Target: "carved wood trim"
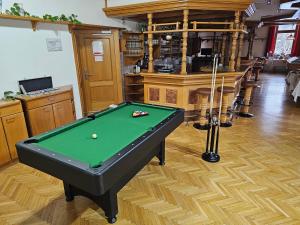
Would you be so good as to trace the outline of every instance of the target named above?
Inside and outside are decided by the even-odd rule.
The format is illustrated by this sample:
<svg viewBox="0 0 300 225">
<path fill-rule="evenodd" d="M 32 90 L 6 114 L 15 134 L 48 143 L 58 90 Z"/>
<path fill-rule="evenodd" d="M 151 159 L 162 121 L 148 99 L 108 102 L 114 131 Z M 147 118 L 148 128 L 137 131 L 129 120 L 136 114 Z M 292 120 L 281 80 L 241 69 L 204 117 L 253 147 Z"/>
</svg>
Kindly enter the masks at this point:
<svg viewBox="0 0 300 225">
<path fill-rule="evenodd" d="M 152 101 L 159 101 L 160 97 L 160 89 L 158 88 L 149 88 L 149 100 Z"/>
<path fill-rule="evenodd" d="M 177 100 L 178 96 L 177 95 L 178 91 L 173 89 L 166 89 L 166 103 L 175 104 L 177 104 Z"/>
<path fill-rule="evenodd" d="M 198 98 L 197 97 L 196 90 L 190 90 L 189 92 L 189 96 L 188 103 L 191 104 L 197 104 Z"/>
<path fill-rule="evenodd" d="M 186 1 L 178 0 L 162 0 L 160 1 L 155 1 L 143 3 L 134 4 L 112 7 L 108 7 L 103 9 L 107 16 L 112 17 L 121 17 L 140 14 L 153 13 L 167 11 L 173 11 L 189 9 L 194 10 L 209 10 L 207 9 L 215 10 L 238 11 L 244 11 L 255 1 L 251 0 L 213 0 L 215 1 L 207 0 L 184 0 Z"/>
</svg>

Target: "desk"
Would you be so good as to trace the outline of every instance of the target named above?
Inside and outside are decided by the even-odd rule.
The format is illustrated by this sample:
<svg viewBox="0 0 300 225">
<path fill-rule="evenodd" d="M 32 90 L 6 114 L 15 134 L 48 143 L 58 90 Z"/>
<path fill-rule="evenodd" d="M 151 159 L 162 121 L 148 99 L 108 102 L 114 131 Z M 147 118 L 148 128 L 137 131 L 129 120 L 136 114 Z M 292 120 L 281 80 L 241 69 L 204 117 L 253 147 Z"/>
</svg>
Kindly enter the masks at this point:
<svg viewBox="0 0 300 225">
<path fill-rule="evenodd" d="M 18 155 L 21 162 L 63 180 L 66 198 L 67 201 L 71 201 L 77 195 L 83 195 L 93 200 L 104 210 L 109 222 L 114 224 L 118 212 L 117 199 L 117 192 L 156 155 L 160 159 L 160 165 L 164 165 L 165 153 L 165 138 L 184 121 L 184 110 L 165 107 L 134 103 L 124 103 L 113 109 L 108 109 L 46 133 L 36 136 L 17 144 Z M 132 112 L 136 110 L 146 111 L 150 114 L 144 117 L 132 118 Z M 94 139 L 90 136 L 94 133 L 98 134 L 98 138 Z"/>
</svg>

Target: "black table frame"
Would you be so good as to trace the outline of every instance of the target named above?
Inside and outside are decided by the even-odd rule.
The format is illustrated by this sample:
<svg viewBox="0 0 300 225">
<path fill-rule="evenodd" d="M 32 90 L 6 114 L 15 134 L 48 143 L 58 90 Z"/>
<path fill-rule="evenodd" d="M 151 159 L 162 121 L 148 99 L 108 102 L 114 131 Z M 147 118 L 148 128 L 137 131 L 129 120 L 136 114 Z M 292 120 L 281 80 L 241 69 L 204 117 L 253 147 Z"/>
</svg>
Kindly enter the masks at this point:
<svg viewBox="0 0 300 225">
<path fill-rule="evenodd" d="M 81 195 L 93 200 L 97 205 L 103 209 L 109 223 L 115 223 L 118 211 L 117 194 L 119 190 L 123 188 L 130 179 L 138 173 L 143 167 L 149 163 L 153 157 L 157 157 L 160 161 L 160 165 L 164 165 L 165 161 L 165 138 L 183 122 L 184 118 L 184 110 L 180 109 L 175 109 L 177 110 L 166 119 L 138 138 L 102 164 L 100 167 L 92 168 L 88 165 L 83 163 L 66 157 L 60 154 L 52 152 L 46 149 L 41 148 L 33 144 L 39 141 L 34 137 L 30 138 L 17 144 L 17 152 L 19 157 L 19 161 L 30 166 L 63 180 L 66 199 L 68 201 L 72 201 L 74 196 Z M 95 119 L 95 115 L 80 120 L 82 121 Z M 127 102 L 119 105 L 134 104 Z M 110 108 L 107 112 L 112 112 Z"/>
</svg>

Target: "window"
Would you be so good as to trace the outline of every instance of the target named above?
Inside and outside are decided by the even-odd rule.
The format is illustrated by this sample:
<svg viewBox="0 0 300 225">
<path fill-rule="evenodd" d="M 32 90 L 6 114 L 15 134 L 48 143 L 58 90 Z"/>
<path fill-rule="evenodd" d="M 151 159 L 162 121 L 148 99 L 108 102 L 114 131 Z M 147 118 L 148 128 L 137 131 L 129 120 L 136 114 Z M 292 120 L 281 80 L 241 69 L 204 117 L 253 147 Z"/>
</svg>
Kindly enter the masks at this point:
<svg viewBox="0 0 300 225">
<path fill-rule="evenodd" d="M 294 32 L 296 28 L 296 24 L 292 24 L 288 25 L 279 25 L 278 29 L 279 31 L 294 30 Z"/>
<path fill-rule="evenodd" d="M 295 36 L 296 25 L 279 25 L 278 30 L 276 41 L 275 50 L 275 54 L 278 55 L 286 55 L 291 54 L 291 52 Z"/>
</svg>

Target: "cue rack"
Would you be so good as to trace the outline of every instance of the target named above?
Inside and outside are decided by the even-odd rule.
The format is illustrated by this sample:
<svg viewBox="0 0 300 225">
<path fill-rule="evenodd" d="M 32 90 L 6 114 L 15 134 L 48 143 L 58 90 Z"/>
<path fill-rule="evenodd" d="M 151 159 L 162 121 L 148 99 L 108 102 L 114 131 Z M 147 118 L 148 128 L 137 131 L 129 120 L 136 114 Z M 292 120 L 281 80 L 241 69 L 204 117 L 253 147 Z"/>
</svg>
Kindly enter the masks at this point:
<svg viewBox="0 0 300 225">
<path fill-rule="evenodd" d="M 208 118 L 208 125 L 206 143 L 206 147 L 205 151 L 202 155 L 202 159 L 208 162 L 214 163 L 220 161 L 219 150 L 220 132 L 221 114 L 221 110 L 223 98 L 224 86 L 224 75 L 222 78 L 222 82 L 220 99 L 219 104 L 219 109 L 218 113 L 214 112 L 213 107 L 215 96 L 216 83 L 218 67 L 218 55 L 217 53 L 214 57 L 211 84 L 210 102 L 210 106 Z"/>
</svg>

